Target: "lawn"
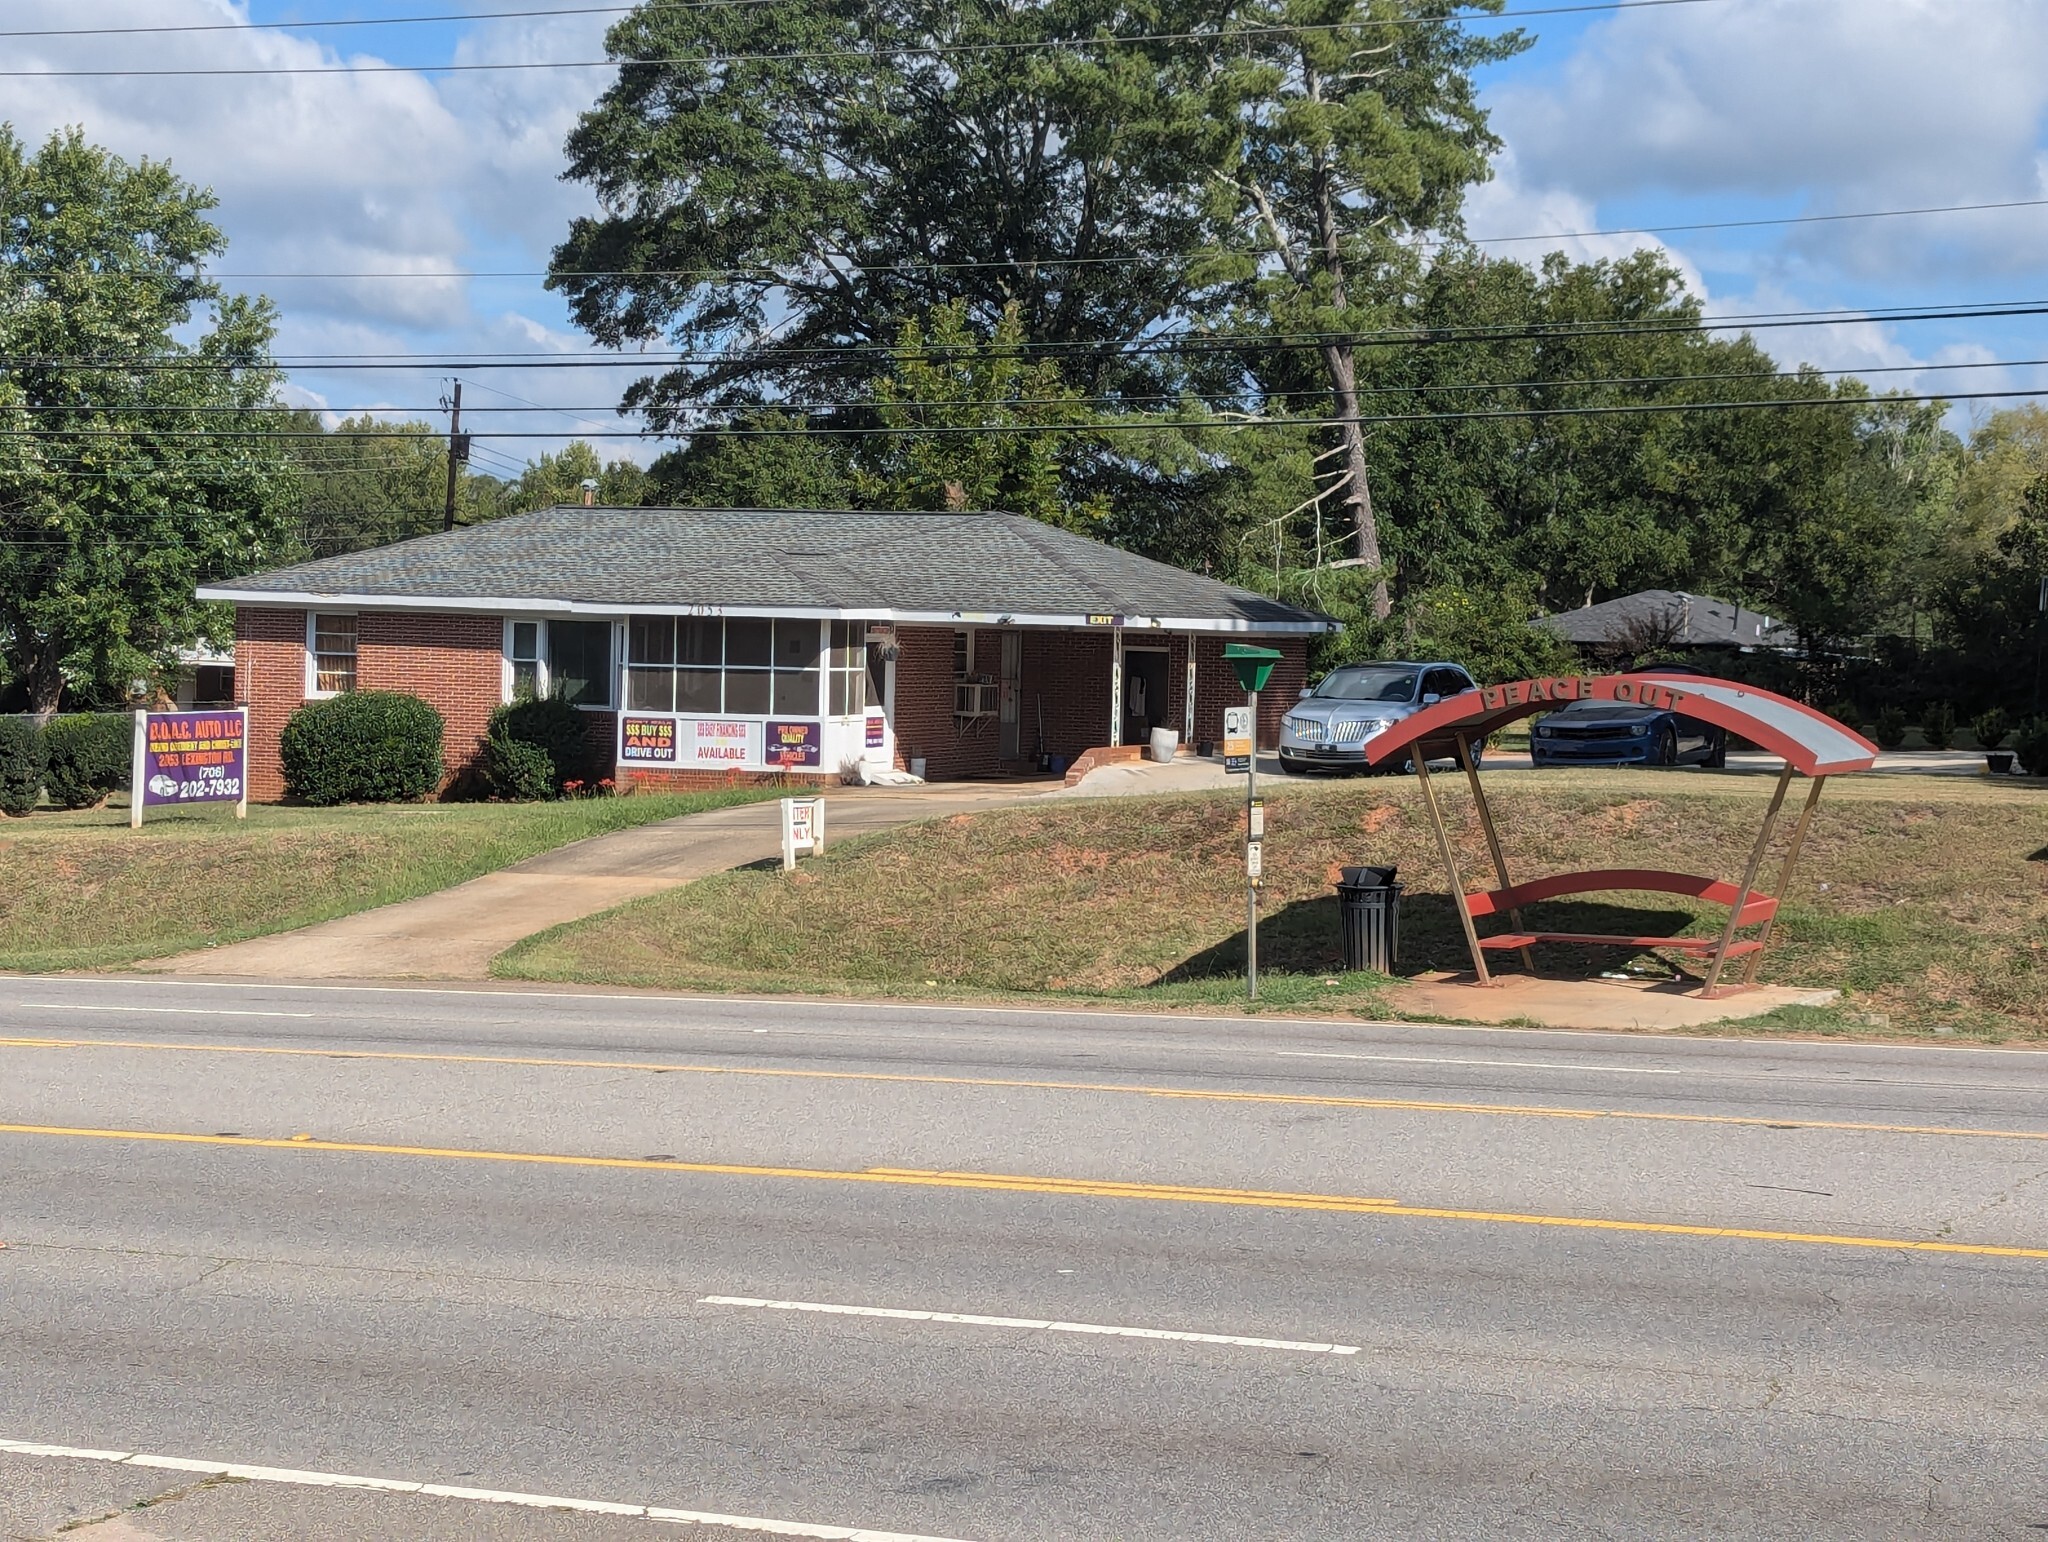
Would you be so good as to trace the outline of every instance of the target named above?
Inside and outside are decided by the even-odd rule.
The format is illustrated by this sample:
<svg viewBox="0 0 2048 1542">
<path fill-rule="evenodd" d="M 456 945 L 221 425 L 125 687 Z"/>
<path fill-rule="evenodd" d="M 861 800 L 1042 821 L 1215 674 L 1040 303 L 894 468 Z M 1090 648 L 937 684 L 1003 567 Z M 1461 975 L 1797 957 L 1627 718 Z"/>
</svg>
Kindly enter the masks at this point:
<svg viewBox="0 0 2048 1542">
<path fill-rule="evenodd" d="M 646 795 L 537 804 L 466 803 L 309 808 L 252 805 L 243 824 L 225 807 L 154 810 L 140 831 L 130 831 L 124 807 L 76 813 L 47 812 L 0 823 L 0 969 L 33 971 L 106 967 L 282 931 L 438 890 L 575 840 L 768 794 L 739 790 L 679 795 Z"/>
<path fill-rule="evenodd" d="M 1228 794 L 1048 803 L 939 821 L 841 845 L 794 873 L 742 869 L 527 939 L 497 961 L 508 977 L 692 989 L 747 989 L 940 997 L 1042 995 L 1164 1003 L 1238 1000 L 1243 953 L 1242 803 Z M 2048 1037 L 2048 789 L 2037 784 L 1877 776 L 1837 781 L 1824 802 L 1764 971 L 1766 982 L 1844 988 L 1843 1010 L 1800 1017 L 1799 1027 L 1957 1032 L 1987 1038 Z M 1398 862 L 1408 883 L 1401 972 L 1465 967 L 1462 941 L 1412 781 L 1374 778 L 1310 787 L 1270 786 L 1261 957 L 1271 1003 L 1377 1011 L 1374 979 L 1337 976 L 1337 919 L 1330 887 L 1343 863 Z M 1488 775 L 1509 860 L 1519 875 L 1592 867 L 1656 867 L 1739 874 L 1768 797 L 1770 777 L 1644 771 L 1504 772 Z M 1543 929 L 1662 935 L 1716 928 L 1726 912 L 1664 896 L 1538 906 L 1529 919 Z M 1463 788 L 1439 780 L 1469 887 L 1490 870 Z M 1588 953 L 1560 948 L 1538 958 L 1546 970 L 1585 969 Z M 1612 954 L 1593 963 L 1613 969 L 1630 961 Z"/>
</svg>

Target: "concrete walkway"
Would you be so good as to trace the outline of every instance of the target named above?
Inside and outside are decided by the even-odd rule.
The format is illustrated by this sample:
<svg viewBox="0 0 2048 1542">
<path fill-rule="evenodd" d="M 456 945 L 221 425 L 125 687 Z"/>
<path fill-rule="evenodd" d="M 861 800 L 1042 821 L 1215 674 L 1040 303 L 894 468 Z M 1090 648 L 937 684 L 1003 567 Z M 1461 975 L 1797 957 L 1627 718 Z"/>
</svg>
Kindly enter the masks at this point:
<svg viewBox="0 0 2048 1542">
<path fill-rule="evenodd" d="M 446 890 L 297 930 L 139 965 L 139 971 L 220 978 L 309 979 L 485 979 L 495 955 L 527 936 L 711 874 L 780 856 L 779 807 L 773 800 L 680 817 L 576 842 Z M 959 783 L 928 787 L 835 789 L 827 795 L 826 842 L 957 813 L 976 812 L 1047 796 L 1046 784 Z"/>
</svg>

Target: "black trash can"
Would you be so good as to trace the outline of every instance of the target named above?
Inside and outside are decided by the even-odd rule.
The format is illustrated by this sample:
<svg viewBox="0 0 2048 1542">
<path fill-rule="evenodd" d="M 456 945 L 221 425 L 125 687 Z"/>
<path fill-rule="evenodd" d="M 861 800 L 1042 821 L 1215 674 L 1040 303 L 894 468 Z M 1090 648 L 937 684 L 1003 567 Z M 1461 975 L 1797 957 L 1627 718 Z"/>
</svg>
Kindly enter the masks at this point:
<svg viewBox="0 0 2048 1542">
<path fill-rule="evenodd" d="M 1348 971 L 1368 970 L 1391 975 L 1397 960 L 1399 940 L 1399 911 L 1402 886 L 1395 879 L 1397 867 L 1360 866 L 1343 868 L 1338 888 L 1344 968 Z"/>
</svg>

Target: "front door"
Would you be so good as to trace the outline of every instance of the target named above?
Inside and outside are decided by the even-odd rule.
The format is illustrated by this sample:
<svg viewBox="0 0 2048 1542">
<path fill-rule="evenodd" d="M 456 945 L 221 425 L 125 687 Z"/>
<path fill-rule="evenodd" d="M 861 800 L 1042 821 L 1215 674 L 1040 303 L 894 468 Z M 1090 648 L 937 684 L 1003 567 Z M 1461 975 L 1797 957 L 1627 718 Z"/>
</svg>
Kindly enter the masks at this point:
<svg viewBox="0 0 2048 1542">
<path fill-rule="evenodd" d="M 870 641 L 866 647 L 867 670 L 863 762 L 880 770 L 895 766 L 896 745 L 894 727 L 894 660 L 887 655 L 894 646 Z"/>
<path fill-rule="evenodd" d="M 999 689 L 999 735 L 998 760 L 1013 761 L 1020 757 L 1021 717 L 1021 632 L 1006 631 L 1001 634 Z"/>
</svg>

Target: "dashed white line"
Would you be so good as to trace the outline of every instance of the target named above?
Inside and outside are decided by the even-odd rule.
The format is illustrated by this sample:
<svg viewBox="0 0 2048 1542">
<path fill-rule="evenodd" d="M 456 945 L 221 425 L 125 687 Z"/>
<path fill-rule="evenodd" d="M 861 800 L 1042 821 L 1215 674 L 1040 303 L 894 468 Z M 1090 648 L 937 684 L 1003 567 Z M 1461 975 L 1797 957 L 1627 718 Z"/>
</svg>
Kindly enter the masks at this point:
<svg viewBox="0 0 2048 1542">
<path fill-rule="evenodd" d="M 1274 1051 L 1276 1058 L 1302 1058 L 1500 1068 L 1534 1069 L 1550 1071 L 1673 1076 L 1687 1074 L 1683 1069 L 1659 1067 L 1627 1067 L 1436 1056 L 1416 1056 L 1338 1052 Z"/>
<path fill-rule="evenodd" d="M 1288 1352 L 1351 1355 L 1361 1352 L 1357 1346 L 1185 1331 L 987 1315 L 724 1296 L 699 1297 L 698 1304 L 986 1327 L 1072 1333 L 1206 1344 Z"/>
<path fill-rule="evenodd" d="M 292 1486 L 365 1490 L 492 1504 L 648 1519 L 669 1524 L 716 1526 L 780 1536 L 847 1542 L 959 1542 L 953 1539 L 868 1528 L 814 1524 L 657 1506 L 463 1487 L 435 1483 L 86 1448 L 0 1439 L 0 1453 L 20 1456 L 94 1461 Z"/>
</svg>

